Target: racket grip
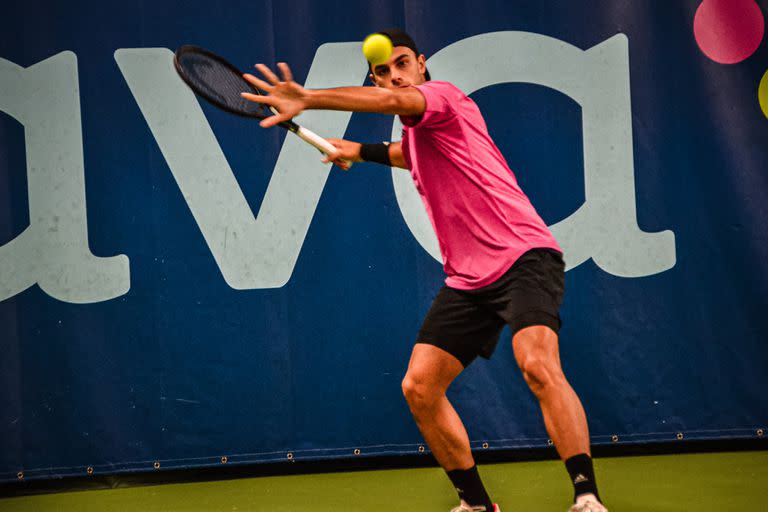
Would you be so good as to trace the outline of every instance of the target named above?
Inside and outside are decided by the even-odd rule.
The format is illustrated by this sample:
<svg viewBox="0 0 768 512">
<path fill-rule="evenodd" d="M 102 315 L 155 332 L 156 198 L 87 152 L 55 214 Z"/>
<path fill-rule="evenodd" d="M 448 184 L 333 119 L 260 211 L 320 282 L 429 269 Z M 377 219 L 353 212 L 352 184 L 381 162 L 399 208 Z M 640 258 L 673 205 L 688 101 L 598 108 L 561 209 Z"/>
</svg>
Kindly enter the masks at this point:
<svg viewBox="0 0 768 512">
<path fill-rule="evenodd" d="M 325 139 L 311 131 L 303 127 L 299 126 L 295 133 L 306 142 L 313 146 L 326 155 L 330 155 L 338 150 L 338 149 Z M 343 161 L 351 166 L 351 162 Z"/>
</svg>

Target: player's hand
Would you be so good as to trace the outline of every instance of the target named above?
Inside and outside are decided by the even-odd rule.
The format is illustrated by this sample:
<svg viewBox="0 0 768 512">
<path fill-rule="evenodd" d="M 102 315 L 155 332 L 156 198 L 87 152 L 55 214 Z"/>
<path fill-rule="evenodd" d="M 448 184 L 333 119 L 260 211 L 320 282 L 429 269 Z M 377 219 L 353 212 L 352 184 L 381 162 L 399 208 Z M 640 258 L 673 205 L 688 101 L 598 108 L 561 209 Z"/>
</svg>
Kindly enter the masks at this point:
<svg viewBox="0 0 768 512">
<path fill-rule="evenodd" d="M 276 114 L 261 121 L 260 125 L 265 128 L 273 126 L 281 122 L 287 121 L 300 114 L 306 107 L 307 90 L 294 81 L 289 67 L 286 63 L 282 62 L 277 64 L 282 74 L 282 80 L 264 64 L 256 64 L 256 68 L 267 81 L 265 81 L 250 74 L 243 74 L 245 80 L 267 93 L 267 95 L 260 95 L 244 92 L 240 95 L 248 100 L 264 104 L 277 110 Z"/>
<path fill-rule="evenodd" d="M 354 162 L 360 162 L 364 161 L 360 157 L 360 152 L 361 144 L 359 143 L 342 139 L 329 138 L 328 141 L 338 150 L 332 155 L 326 156 L 323 160 L 324 163 L 332 162 L 341 168 L 345 170 L 349 169 Z"/>
</svg>

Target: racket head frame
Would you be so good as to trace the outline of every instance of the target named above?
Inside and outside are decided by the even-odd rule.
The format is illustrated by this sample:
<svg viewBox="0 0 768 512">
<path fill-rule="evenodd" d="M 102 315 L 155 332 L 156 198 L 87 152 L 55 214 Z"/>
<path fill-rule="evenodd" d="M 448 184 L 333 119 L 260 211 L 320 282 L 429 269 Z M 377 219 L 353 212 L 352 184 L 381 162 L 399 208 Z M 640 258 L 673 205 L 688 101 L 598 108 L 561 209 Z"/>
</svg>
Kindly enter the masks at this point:
<svg viewBox="0 0 768 512">
<path fill-rule="evenodd" d="M 173 62 L 178 75 L 190 88 L 195 94 L 201 97 L 214 106 L 229 113 L 252 119 L 264 119 L 271 116 L 265 112 L 263 116 L 255 112 L 248 112 L 236 109 L 229 106 L 213 97 L 195 84 L 194 80 L 190 79 L 181 62 L 181 57 L 187 53 L 194 53 L 215 61 L 241 79 L 244 86 L 255 94 L 262 95 L 261 91 L 244 79 L 242 71 L 222 57 L 204 48 L 193 45 L 183 45 L 175 51 Z M 335 147 L 325 139 L 292 121 L 288 120 L 277 124 L 294 133 L 324 154 L 329 155 L 336 151 Z M 278 113 L 274 108 L 261 104 L 263 111 L 271 110 L 273 114 Z"/>
<path fill-rule="evenodd" d="M 241 78 L 244 73 L 222 57 L 204 48 L 193 45 L 183 45 L 176 50 L 173 60 L 174 66 L 179 76 L 190 88 L 197 95 L 218 108 L 236 115 L 253 119 L 264 119 L 271 116 L 266 113 L 267 107 L 263 106 L 265 113 L 264 115 L 244 111 L 233 108 L 219 101 L 200 88 L 190 79 L 181 62 L 183 55 L 187 53 L 194 53 L 216 61 L 234 74 Z M 296 133 L 299 127 L 295 122 L 289 120 L 278 124 L 292 132 Z M 263 95 L 258 89 L 244 79 L 242 79 L 243 84 L 251 90 L 242 92 L 251 92 L 258 95 Z"/>
</svg>

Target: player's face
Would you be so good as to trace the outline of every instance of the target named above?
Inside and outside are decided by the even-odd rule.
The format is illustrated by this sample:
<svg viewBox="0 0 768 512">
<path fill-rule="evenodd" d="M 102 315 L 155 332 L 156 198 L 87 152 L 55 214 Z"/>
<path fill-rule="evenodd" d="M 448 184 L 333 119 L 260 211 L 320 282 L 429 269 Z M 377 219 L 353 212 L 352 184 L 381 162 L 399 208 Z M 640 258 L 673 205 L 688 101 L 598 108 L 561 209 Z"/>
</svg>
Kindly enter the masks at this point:
<svg viewBox="0 0 768 512">
<path fill-rule="evenodd" d="M 422 84 L 426 81 L 424 75 L 426 71 L 425 58 L 423 54 L 417 57 L 414 52 L 410 48 L 402 46 L 396 46 L 393 50 L 390 58 L 387 63 L 375 66 L 370 76 L 376 86 L 387 88 L 396 88 Z"/>
</svg>

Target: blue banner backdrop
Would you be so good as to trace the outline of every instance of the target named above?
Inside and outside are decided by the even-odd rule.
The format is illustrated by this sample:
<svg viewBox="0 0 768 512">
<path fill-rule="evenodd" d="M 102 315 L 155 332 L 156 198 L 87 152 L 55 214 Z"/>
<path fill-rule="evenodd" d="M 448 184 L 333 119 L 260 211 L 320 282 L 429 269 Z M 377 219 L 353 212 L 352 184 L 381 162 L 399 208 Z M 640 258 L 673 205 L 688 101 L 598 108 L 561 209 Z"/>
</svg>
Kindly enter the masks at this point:
<svg viewBox="0 0 768 512">
<path fill-rule="evenodd" d="M 399 389 L 417 329 L 443 279 L 433 238 L 405 171 L 360 163 L 347 173 L 323 165 L 316 154 L 280 130 L 263 131 L 256 124 L 199 104 L 171 72 L 170 50 L 188 42 L 211 48 L 246 69 L 255 62 L 288 61 L 298 81 L 317 87 L 368 84 L 360 49 L 362 37 L 377 29 L 399 25 L 411 33 L 427 57 L 433 78 L 454 81 L 476 100 L 517 178 L 563 246 L 568 267 L 561 342 L 563 367 L 586 407 L 594 443 L 751 437 L 768 424 L 768 397 L 761 385 L 768 374 L 768 339 L 760 320 L 768 307 L 768 99 L 761 108 L 758 95 L 768 95 L 768 41 L 764 41 L 765 0 L 661 2 L 563 1 L 514 2 L 435 0 L 396 2 L 337 1 L 333 7 L 299 0 L 210 3 L 142 1 L 108 5 L 93 1 L 14 3 L 3 6 L 0 21 L 0 435 L 0 480 L 77 475 L 169 468 L 272 461 L 416 453 L 423 443 Z M 448 392 L 466 422 L 474 448 L 546 447 L 547 437 L 536 402 L 515 366 L 506 330 L 493 359 L 472 364 Z M 301 121 L 319 134 L 365 141 L 386 140 L 399 129 L 388 116 L 307 111 Z"/>
</svg>

